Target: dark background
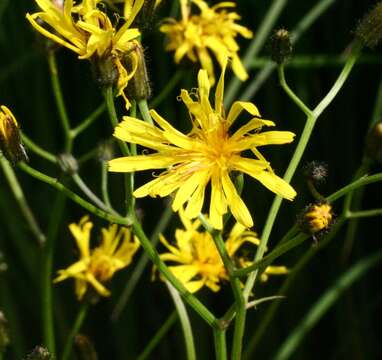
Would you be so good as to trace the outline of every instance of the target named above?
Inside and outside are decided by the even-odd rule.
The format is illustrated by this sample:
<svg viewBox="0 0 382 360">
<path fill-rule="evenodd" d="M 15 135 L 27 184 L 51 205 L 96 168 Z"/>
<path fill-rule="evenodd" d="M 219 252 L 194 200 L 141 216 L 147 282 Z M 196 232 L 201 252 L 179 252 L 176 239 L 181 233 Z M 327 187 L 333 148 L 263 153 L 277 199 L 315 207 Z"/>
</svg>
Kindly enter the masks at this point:
<svg viewBox="0 0 382 360">
<path fill-rule="evenodd" d="M 63 136 L 51 89 L 44 46 L 25 18 L 25 13 L 34 11 L 32 0 L 0 0 L 0 103 L 12 109 L 25 133 L 44 148 L 59 155 L 63 148 Z M 41 250 L 35 243 L 4 177 L 0 174 L 0 250 L 9 269 L 0 275 L 0 307 L 10 322 L 12 345 L 6 355 L 7 359 L 20 359 L 32 348 L 42 342 L 39 278 Z M 350 182 L 362 158 L 365 138 L 381 79 L 382 56 L 375 64 L 358 64 L 340 93 L 319 120 L 302 162 L 316 160 L 328 162 L 330 171 L 329 180 L 321 189 L 324 194 L 329 194 Z M 381 321 L 381 306 L 380 269 L 375 268 L 348 290 L 304 339 L 292 359 L 382 359 L 378 332 Z M 114 323 L 109 320 L 111 312 L 134 266 L 117 274 L 110 285 L 114 296 L 101 301 L 92 308 L 82 330 L 93 341 L 101 359 L 134 359 L 172 311 L 173 303 L 161 281 L 151 281 L 151 267 L 147 268 L 119 321 Z M 274 352 L 324 291 L 352 264 L 380 248 L 381 234 L 379 217 L 360 221 L 352 252 L 343 260 L 346 232 L 345 226 L 327 248 L 319 252 L 297 277 L 252 358 L 271 359 Z M 340 55 L 350 43 L 358 20 L 375 1 L 337 0 L 302 37 L 295 48 L 295 55 Z M 102 102 L 101 93 L 94 81 L 88 61 L 79 61 L 71 52 L 61 49 L 57 55 L 64 95 L 72 124 L 77 124 Z M 264 117 L 275 121 L 278 129 L 294 131 L 299 136 L 305 119 L 279 87 L 276 75 L 272 75 L 252 99 Z M 164 0 L 156 19 L 144 32 L 144 44 L 154 96 L 159 92 L 175 71 L 172 55 L 163 51 L 163 37 L 157 30 L 159 20 L 168 15 L 172 2 Z M 312 106 L 318 103 L 330 88 L 340 70 L 340 66 L 286 67 L 286 74 L 289 84 L 306 103 Z M 54 286 L 57 343 L 60 350 L 78 308 L 71 281 Z M 56 191 L 17 171 L 17 175 L 42 228 L 46 231 Z M 77 255 L 67 225 L 84 215 L 80 207 L 68 201 L 60 223 L 53 269 L 63 268 L 74 261 Z M 292 183 L 299 195 L 293 203 L 284 204 L 270 241 L 274 245 L 293 224 L 299 211 L 312 200 L 302 176 L 301 165 Z M 258 231 L 262 229 L 273 195 L 251 180 L 247 178 L 244 197 L 255 218 L 255 226 Z M 74 154 L 78 158 L 112 136 L 112 129 L 105 114 L 76 140 Z M 175 99 L 181 87 L 189 89 L 195 85 L 196 69 L 189 69 L 181 83 L 157 111 L 181 128 L 185 128 L 186 114 L 182 105 Z M 184 359 L 185 355 L 181 329 L 178 322 L 153 354 L 152 359 Z M 269 1 L 243 1 L 238 1 L 238 12 L 243 15 L 242 23 L 255 31 L 269 7 Z M 190 309 L 195 332 L 198 359 L 213 359 L 212 333 Z M 291 29 L 317 1 L 290 0 L 276 24 Z M 137 203 L 144 211 L 144 226 L 149 234 L 166 203 L 162 199 L 143 199 Z M 264 150 L 265 154 L 278 174 L 283 174 L 295 146 L 286 145 Z M 201 291 L 199 297 L 219 315 L 230 305 L 231 295 L 228 285 L 220 293 L 214 294 L 208 290 Z M 100 191 L 100 163 L 96 156 L 81 165 L 80 172 L 92 189 Z M 382 207 L 380 184 L 366 187 L 363 209 Z M 30 153 L 31 166 L 66 181 L 65 175 L 48 163 Z M 269 304 L 249 313 L 246 342 L 257 328 Z M 291 267 L 312 246 L 309 241 L 278 261 Z M 122 206 L 123 187 L 120 175 L 111 175 L 112 200 Z M 283 278 L 273 278 L 260 287 L 258 296 L 274 295 L 282 284 Z M 137 175 L 137 182 L 141 184 L 150 173 Z M 166 232 L 168 239 L 172 236 L 175 225 L 171 225 Z M 380 54 L 380 46 L 372 52 L 365 50 L 365 54 Z M 266 46 L 260 53 L 261 58 L 268 56 Z M 380 166 L 373 165 L 371 172 L 381 172 Z M 104 222 L 93 218 L 98 226 L 107 226 Z M 122 102 L 118 101 L 119 113 L 123 114 Z M 342 206 L 339 201 L 335 206 L 339 212 Z M 260 70 L 252 69 L 251 78 Z M 243 50 L 250 41 L 242 41 Z"/>
</svg>

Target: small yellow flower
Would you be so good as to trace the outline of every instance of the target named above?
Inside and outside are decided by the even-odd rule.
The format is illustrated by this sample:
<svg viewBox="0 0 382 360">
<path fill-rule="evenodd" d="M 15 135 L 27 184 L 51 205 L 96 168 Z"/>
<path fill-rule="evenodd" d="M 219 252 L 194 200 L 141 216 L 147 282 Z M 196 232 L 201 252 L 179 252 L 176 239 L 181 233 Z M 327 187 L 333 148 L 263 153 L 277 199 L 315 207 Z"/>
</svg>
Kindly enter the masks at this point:
<svg viewBox="0 0 382 360">
<path fill-rule="evenodd" d="M 189 291 L 193 293 L 205 286 L 216 292 L 220 290 L 220 285 L 222 281 L 228 280 L 228 275 L 212 237 L 210 233 L 198 230 L 201 225 L 199 220 L 191 221 L 185 217 L 182 209 L 179 213 L 185 229 L 177 229 L 175 233 L 176 245 L 172 245 L 161 235 L 160 240 L 169 251 L 160 255 L 162 260 L 176 265 L 170 265 L 169 268 L 172 272 L 185 287 Z M 240 223 L 236 223 L 231 230 L 225 243 L 226 249 L 229 256 L 234 259 L 235 263 L 240 267 L 245 267 L 251 264 L 251 262 L 241 257 L 237 257 L 236 254 L 243 244 L 248 243 L 255 245 L 259 245 L 259 240 L 255 232 L 246 230 Z M 282 266 L 268 266 L 260 278 L 264 281 L 268 278 L 268 275 L 286 273 L 287 269 Z"/>
<path fill-rule="evenodd" d="M 310 205 L 306 208 L 301 216 L 300 223 L 303 230 L 311 234 L 318 233 L 328 229 L 332 224 L 334 220 L 333 210 L 331 205 L 327 202 L 323 201 L 319 201 Z"/>
<path fill-rule="evenodd" d="M 84 216 L 78 224 L 74 223 L 70 224 L 69 228 L 76 241 L 80 254 L 80 260 L 67 268 L 58 271 L 58 275 L 54 282 L 56 283 L 69 278 L 75 278 L 75 291 L 78 299 L 81 300 L 85 294 L 89 284 L 102 296 L 109 296 L 111 292 L 104 287 L 104 283 L 111 279 L 115 272 L 124 268 L 130 264 L 135 253 L 140 245 L 137 238 L 133 236 L 128 228 L 120 228 L 115 224 L 109 226 L 109 228 L 102 228 L 102 237 L 101 244 L 90 251 L 90 236 L 93 225 L 89 220 L 89 216 Z"/>
<path fill-rule="evenodd" d="M 174 19 L 168 19 L 165 24 L 160 27 L 160 31 L 168 35 L 169 41 L 166 49 L 169 51 L 175 51 L 175 62 L 179 63 L 185 56 L 193 62 L 200 62 L 203 69 L 207 70 L 211 82 L 215 83 L 213 60 L 210 53 L 214 54 L 221 67 L 224 66 L 225 57 L 232 58 L 232 68 L 237 77 L 243 81 L 247 79 L 248 75 L 238 55 L 239 47 L 235 39 L 239 35 L 248 38 L 252 38 L 252 32 L 248 29 L 234 22 L 241 18 L 237 13 L 226 10 L 236 6 L 234 2 L 222 2 L 215 5 L 210 8 L 204 0 L 181 0 L 182 19 L 179 22 Z M 194 4 L 199 8 L 200 14 L 191 14 L 191 5 Z"/>
<path fill-rule="evenodd" d="M 245 173 L 256 179 L 273 192 L 291 201 L 297 195 L 293 188 L 275 174 L 269 164 L 259 152 L 258 147 L 266 145 L 290 143 L 293 139 L 295 134 L 285 131 L 277 131 L 259 132 L 263 126 L 275 126 L 272 121 L 262 119 L 256 106 L 249 102 L 235 101 L 226 117 L 223 106 L 224 78 L 225 64 L 216 90 L 214 108 L 209 102 L 210 84 L 206 70 L 199 70 L 198 85 L 195 102 L 186 90 L 181 90 L 181 99 L 188 108 L 191 118 L 192 130 L 186 135 L 177 130 L 158 114 L 155 110 L 151 110 L 151 115 L 158 126 L 152 125 L 138 119 L 126 116 L 122 122 L 116 127 L 114 136 L 121 140 L 142 145 L 155 150 L 155 153 L 113 159 L 109 163 L 109 171 L 118 172 L 131 172 L 152 169 L 168 168 L 167 170 L 148 183 L 135 190 L 134 197 L 157 196 L 163 197 L 177 191 L 171 208 L 176 212 L 187 202 L 185 216 L 191 219 L 197 217 L 202 210 L 207 185 L 211 182 L 211 196 L 209 214 L 210 221 L 214 228 L 221 229 L 223 225 L 222 218 L 229 208 L 236 220 L 246 227 L 253 227 L 253 220 L 246 206 L 236 190 L 230 176 L 233 171 Z M 236 130 L 230 129 L 237 118 L 244 110 L 252 116 L 251 120 Z M 256 159 L 241 156 L 241 152 L 249 150 L 255 155 Z"/>
<path fill-rule="evenodd" d="M 83 0 L 80 4 L 75 5 L 73 0 L 65 0 L 63 9 L 49 0 L 35 0 L 42 11 L 26 16 L 33 27 L 43 35 L 53 41 L 66 47 L 76 53 L 80 59 L 90 59 L 101 60 L 111 57 L 118 71 L 118 95 L 122 95 L 125 99 L 128 108 L 129 103 L 123 92 L 127 85 L 128 81 L 134 74 L 136 67 L 133 66 L 131 72 L 128 73 L 122 62 L 123 55 L 131 53 L 133 57 L 135 53 L 133 50 L 138 46 L 136 40 L 140 35 L 138 28 L 129 28 L 144 2 L 144 0 L 131 0 L 127 1 L 131 6 L 131 10 L 129 16 L 118 30 L 113 26 L 107 14 L 97 8 L 97 5 L 101 0 Z M 137 58 L 135 62 L 137 65 Z"/>
<path fill-rule="evenodd" d="M 160 240 L 170 252 L 159 255 L 164 262 L 178 263 L 181 265 L 172 265 L 168 267 L 176 277 L 180 280 L 189 292 L 193 293 L 206 286 L 215 292 L 219 291 L 221 282 L 228 279 L 227 273 L 211 234 L 205 231 L 197 231 L 201 224 L 199 220 L 191 221 L 185 217 L 182 210 L 179 214 L 185 229 L 177 229 L 175 233 L 176 246 L 172 245 L 161 235 Z M 247 231 L 241 224 L 237 223 L 231 231 L 225 243 L 228 255 L 233 258 L 239 249 L 246 242 L 258 245 L 259 241 L 255 232 Z"/>
<path fill-rule="evenodd" d="M 13 164 L 24 160 L 28 160 L 28 158 L 24 148 L 21 142 L 19 127 L 15 117 L 12 113 L 6 106 L 2 105 L 0 108 L 0 149 L 3 153 L 6 158 Z"/>
</svg>

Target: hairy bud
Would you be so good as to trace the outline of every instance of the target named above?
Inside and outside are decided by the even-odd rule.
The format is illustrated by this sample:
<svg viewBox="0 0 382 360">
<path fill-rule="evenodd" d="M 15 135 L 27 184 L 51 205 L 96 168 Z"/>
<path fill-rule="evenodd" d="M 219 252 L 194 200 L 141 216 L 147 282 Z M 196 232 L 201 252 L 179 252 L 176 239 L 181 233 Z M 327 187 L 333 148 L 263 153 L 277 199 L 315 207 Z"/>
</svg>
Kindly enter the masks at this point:
<svg viewBox="0 0 382 360">
<path fill-rule="evenodd" d="M 291 43 L 290 38 L 289 32 L 285 29 L 279 29 L 275 30 L 270 40 L 271 52 L 271 57 L 273 61 L 280 65 L 286 62 L 291 56 L 293 48 Z"/>
<path fill-rule="evenodd" d="M 382 37 L 382 2 L 379 2 L 361 19 L 356 29 L 355 33 L 356 37 L 363 45 L 368 47 L 373 48 L 378 45 Z"/>
</svg>

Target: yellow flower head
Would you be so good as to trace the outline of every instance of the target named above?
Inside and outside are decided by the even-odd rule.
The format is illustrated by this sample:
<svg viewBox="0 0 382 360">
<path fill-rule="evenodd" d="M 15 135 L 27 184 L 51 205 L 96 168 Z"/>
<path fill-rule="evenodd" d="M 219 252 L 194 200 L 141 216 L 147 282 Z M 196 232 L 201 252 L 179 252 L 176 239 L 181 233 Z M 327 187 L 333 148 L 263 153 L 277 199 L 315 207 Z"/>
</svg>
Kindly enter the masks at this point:
<svg viewBox="0 0 382 360">
<path fill-rule="evenodd" d="M 115 66 L 118 71 L 118 95 L 124 95 L 123 92 L 127 85 L 128 80 L 133 76 L 136 69 L 133 67 L 131 72 L 128 74 L 121 60 L 125 54 L 131 53 L 131 56 L 136 56 L 134 50 L 137 45 L 136 39 L 141 35 L 137 28 L 129 28 L 143 4 L 144 0 L 131 0 L 125 1 L 131 5 L 131 10 L 129 16 L 118 30 L 113 26 L 107 14 L 96 7 L 100 0 L 84 0 L 76 6 L 73 0 L 65 0 L 63 9 L 50 0 L 35 0 L 42 11 L 31 15 L 27 13 L 26 17 L 35 29 L 51 40 L 70 49 L 78 55 L 80 59 L 92 59 L 96 60 L 103 59 L 112 58 Z M 128 107 L 129 103 L 125 97 Z"/>
<path fill-rule="evenodd" d="M 249 102 L 235 101 L 226 117 L 223 106 L 224 78 L 225 64 L 216 90 L 214 108 L 209 102 L 210 84 L 206 70 L 199 70 L 198 80 L 199 86 L 194 100 L 186 90 L 182 90 L 180 96 L 190 113 L 192 129 L 188 134 L 180 133 L 154 110 L 150 112 L 158 126 L 152 125 L 138 119 L 126 116 L 122 122 L 116 127 L 114 136 L 121 140 L 142 145 L 155 150 L 155 153 L 113 159 L 109 163 L 109 170 L 115 172 L 131 172 L 152 169 L 168 169 L 151 181 L 134 191 L 134 197 L 155 196 L 163 197 L 177 191 L 171 208 L 176 212 L 188 201 L 184 215 L 190 219 L 196 217 L 202 210 L 207 185 L 211 183 L 211 197 L 209 213 L 210 222 L 217 230 L 223 227 L 222 216 L 230 209 L 236 220 L 246 227 L 253 226 L 253 220 L 246 206 L 240 197 L 229 175 L 234 171 L 245 173 L 256 179 L 273 192 L 287 199 L 293 199 L 296 193 L 292 187 L 275 174 L 269 164 L 259 152 L 258 147 L 273 144 L 282 144 L 292 142 L 294 133 L 283 131 L 273 131 L 261 132 L 262 126 L 275 126 L 272 121 L 262 119 L 256 106 Z M 234 131 L 230 128 L 244 109 L 252 118 L 244 125 Z M 241 152 L 249 150 L 255 155 L 255 159 L 241 156 Z"/>
<path fill-rule="evenodd" d="M 213 60 L 210 53 L 214 54 L 222 68 L 227 56 L 232 59 L 232 68 L 237 77 L 243 81 L 247 79 L 248 75 L 238 55 L 239 47 L 235 39 L 239 35 L 248 38 L 252 38 L 252 32 L 248 29 L 234 22 L 241 18 L 237 13 L 226 10 L 236 6 L 234 2 L 222 2 L 215 5 L 210 8 L 204 0 L 181 0 L 182 19 L 178 22 L 173 19 L 167 20 L 165 24 L 160 27 L 160 31 L 168 35 L 169 41 L 166 49 L 170 51 L 175 51 L 175 62 L 179 63 L 185 56 L 193 62 L 200 62 L 203 69 L 207 70 L 211 82 L 215 83 Z M 191 5 L 194 4 L 199 8 L 200 14 L 191 14 Z"/>
<path fill-rule="evenodd" d="M 70 278 L 75 278 L 75 291 L 78 299 L 81 300 L 85 294 L 89 284 L 102 296 L 109 296 L 111 292 L 104 287 L 104 283 L 111 279 L 115 272 L 124 268 L 130 264 L 135 253 L 139 246 L 138 240 L 133 236 L 128 228 L 120 228 L 115 224 L 109 226 L 109 228 L 102 228 L 102 237 L 101 244 L 90 251 L 90 237 L 93 224 L 89 221 L 89 217 L 85 216 L 80 220 L 79 224 L 73 223 L 68 226 L 76 241 L 80 254 L 80 260 L 63 270 L 58 270 L 58 276 L 54 281 L 55 283 Z"/>
<path fill-rule="evenodd" d="M 310 205 L 304 210 L 300 220 L 300 224 L 303 230 L 311 234 L 319 233 L 328 229 L 332 224 L 334 220 L 333 210 L 331 205 L 327 202 L 323 201 L 319 201 Z"/>
<path fill-rule="evenodd" d="M 0 108 L 0 149 L 3 153 L 6 158 L 13 164 L 28 159 L 27 155 L 21 141 L 18 123 L 17 123 L 16 119 L 12 113 L 6 106 L 2 105 Z"/>
<path fill-rule="evenodd" d="M 185 229 L 177 229 L 175 233 L 176 245 L 172 245 L 162 236 L 160 237 L 161 241 L 169 251 L 160 255 L 163 261 L 173 263 L 168 267 L 172 272 L 185 287 L 189 291 L 193 293 L 206 286 L 215 292 L 219 291 L 221 282 L 228 279 L 228 275 L 212 237 L 210 233 L 198 230 L 201 224 L 199 220 L 191 221 L 184 216 L 183 211 L 180 211 L 180 216 Z M 236 223 L 229 234 L 225 244 L 229 256 L 235 259 L 238 266 L 247 266 L 251 263 L 243 258 L 235 256 L 244 243 L 250 243 L 256 245 L 260 244 L 256 233 L 245 229 L 241 224 Z M 269 266 L 263 274 L 266 277 L 272 273 L 277 268 L 287 268 L 279 267 Z"/>
</svg>

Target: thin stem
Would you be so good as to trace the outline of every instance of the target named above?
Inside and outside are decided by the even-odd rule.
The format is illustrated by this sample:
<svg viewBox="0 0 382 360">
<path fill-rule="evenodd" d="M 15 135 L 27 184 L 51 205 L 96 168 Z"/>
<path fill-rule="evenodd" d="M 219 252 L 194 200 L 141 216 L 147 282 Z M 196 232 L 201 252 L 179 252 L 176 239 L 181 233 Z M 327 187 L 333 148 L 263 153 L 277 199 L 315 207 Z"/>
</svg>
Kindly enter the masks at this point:
<svg viewBox="0 0 382 360">
<path fill-rule="evenodd" d="M 82 179 L 78 173 L 76 173 L 71 176 L 73 180 L 76 184 L 89 199 L 99 208 L 107 212 L 115 215 L 119 215 L 116 211 L 109 207 L 100 200 L 97 195 L 95 195 L 92 191 Z"/>
<path fill-rule="evenodd" d="M 255 36 L 252 41 L 243 58 L 243 63 L 245 67 L 249 68 L 252 61 L 257 55 L 268 38 L 270 33 L 281 13 L 287 3 L 287 0 L 274 0 L 269 8 L 269 9 L 262 22 L 258 28 Z M 241 85 L 241 81 L 235 77 L 231 81 L 228 86 L 225 96 L 225 105 L 231 104 L 239 90 Z"/>
<path fill-rule="evenodd" d="M 178 317 L 177 312 L 174 310 L 168 318 L 146 346 L 145 347 L 144 351 L 137 357 L 137 360 L 144 360 L 148 359 L 148 358 L 156 347 L 175 323 Z"/>
<path fill-rule="evenodd" d="M 110 222 L 126 226 L 132 225 L 130 218 L 122 217 L 111 214 L 100 209 L 88 202 L 66 187 L 55 178 L 49 176 L 44 174 L 24 163 L 19 163 L 19 168 L 28 174 L 37 179 L 53 187 L 62 193 L 88 211 L 99 217 L 104 219 Z"/>
<path fill-rule="evenodd" d="M 213 329 L 215 352 L 216 360 L 227 360 L 227 355 L 226 336 L 226 331 L 221 329 Z"/>
<path fill-rule="evenodd" d="M 356 43 L 343 69 L 329 92 L 313 111 L 313 115 L 307 117 L 307 120 L 302 135 L 287 169 L 284 176 L 284 180 L 289 184 L 301 160 L 303 154 L 308 143 L 317 119 L 326 108 L 333 100 L 336 95 L 342 87 L 349 75 L 360 53 L 360 46 Z M 255 256 L 255 261 L 259 260 L 263 257 L 266 250 L 268 241 L 275 221 L 283 199 L 277 195 L 273 202 L 262 234 L 261 241 Z M 248 297 L 251 292 L 257 276 L 258 271 L 254 271 L 248 278 L 245 286 L 244 293 L 245 298 L 248 299 Z"/>
<path fill-rule="evenodd" d="M 150 124 L 153 124 L 153 121 L 150 114 L 147 101 L 148 100 L 144 99 L 139 101 L 138 100 L 138 105 L 139 109 L 144 121 Z"/>
<path fill-rule="evenodd" d="M 71 136 L 74 138 L 81 134 L 84 130 L 85 130 L 96 120 L 100 117 L 105 110 L 106 108 L 106 103 L 105 105 L 104 103 L 99 106 L 86 118 L 81 122 L 78 126 L 71 130 Z"/>
<path fill-rule="evenodd" d="M 23 142 L 28 149 L 43 158 L 52 163 L 57 164 L 57 159 L 55 155 L 43 149 L 38 145 L 35 143 L 27 136 L 23 133 L 21 133 L 21 137 Z"/>
<path fill-rule="evenodd" d="M 71 136 L 70 129 L 70 123 L 68 115 L 66 109 L 59 78 L 55 54 L 53 50 L 48 53 L 48 61 L 50 73 L 52 87 L 54 96 L 58 110 L 61 124 L 66 136 L 65 141 L 65 152 L 70 152 L 72 145 L 73 140 Z"/>
<path fill-rule="evenodd" d="M 348 213 L 347 216 L 348 219 L 361 218 L 372 217 L 377 216 L 381 216 L 382 214 L 382 209 L 369 209 L 371 210 L 356 211 Z"/>
<path fill-rule="evenodd" d="M 178 69 L 158 95 L 150 102 L 150 108 L 155 108 L 161 104 L 168 96 L 184 75 L 184 71 L 180 69 Z"/>
<path fill-rule="evenodd" d="M 160 258 L 157 252 L 147 237 L 142 228 L 135 216 L 132 225 L 135 235 L 139 238 L 142 246 L 158 270 L 164 277 L 167 280 L 175 287 L 182 297 L 201 317 L 208 324 L 213 327 L 218 327 L 219 323 L 215 316 L 193 295 L 185 288 L 181 282 L 177 279 Z"/>
<path fill-rule="evenodd" d="M 114 128 L 118 125 L 119 122 L 114 103 L 113 92 L 113 91 L 112 87 L 107 87 L 104 91 L 104 96 L 106 105 L 111 123 Z M 121 151 L 124 156 L 130 155 L 130 151 L 126 143 L 118 139 L 118 143 L 120 147 Z"/>
<path fill-rule="evenodd" d="M 282 64 L 278 66 L 278 72 L 279 80 L 280 84 L 286 93 L 296 105 L 300 108 L 302 112 L 304 112 L 306 116 L 310 117 L 312 116 L 312 112 L 304 103 L 293 91 L 288 85 L 286 82 L 285 78 L 284 65 Z"/>
<path fill-rule="evenodd" d="M 111 316 L 112 321 L 117 321 L 128 302 L 133 292 L 147 265 L 149 258 L 147 254 L 143 253 L 137 264 L 134 269 L 133 273 L 128 281 L 124 290 L 116 304 Z M 167 227 L 173 215 L 173 213 L 170 203 L 166 208 L 158 222 L 150 237 L 150 242 L 155 248 L 159 240 L 159 236 Z"/>
<path fill-rule="evenodd" d="M 108 165 L 106 161 L 102 161 L 101 164 L 102 169 L 101 170 L 101 189 L 102 193 L 103 201 L 107 207 L 107 208 L 112 209 L 112 206 L 110 200 L 108 188 Z"/>
<path fill-rule="evenodd" d="M 78 333 L 83 323 L 88 311 L 89 306 L 88 303 L 82 303 L 71 330 L 66 341 L 63 352 L 62 356 L 62 360 L 66 360 L 70 359 L 71 353 L 72 351 L 73 341 L 75 337 Z"/>
<path fill-rule="evenodd" d="M 238 360 L 241 358 L 242 348 L 242 343 L 244 332 L 246 313 L 246 302 L 244 298 L 242 293 L 240 281 L 234 276 L 234 265 L 228 253 L 220 232 L 212 232 L 212 234 L 214 241 L 224 265 L 227 271 L 233 292 L 235 300 L 235 308 L 236 314 L 233 340 L 232 355 L 232 360 Z"/>
<path fill-rule="evenodd" d="M 31 230 L 37 241 L 39 245 L 43 245 L 47 239 L 41 230 L 37 222 L 33 213 L 28 204 L 21 186 L 15 174 L 14 170 L 6 159 L 0 154 L 0 163 L 7 181 L 24 217 L 29 225 Z"/>
<path fill-rule="evenodd" d="M 190 360 L 196 360 L 196 355 L 193 335 L 192 328 L 186 309 L 182 300 L 179 294 L 173 286 L 169 282 L 165 282 L 168 288 L 171 296 L 174 302 L 182 328 L 186 347 L 187 359 Z"/>
</svg>

